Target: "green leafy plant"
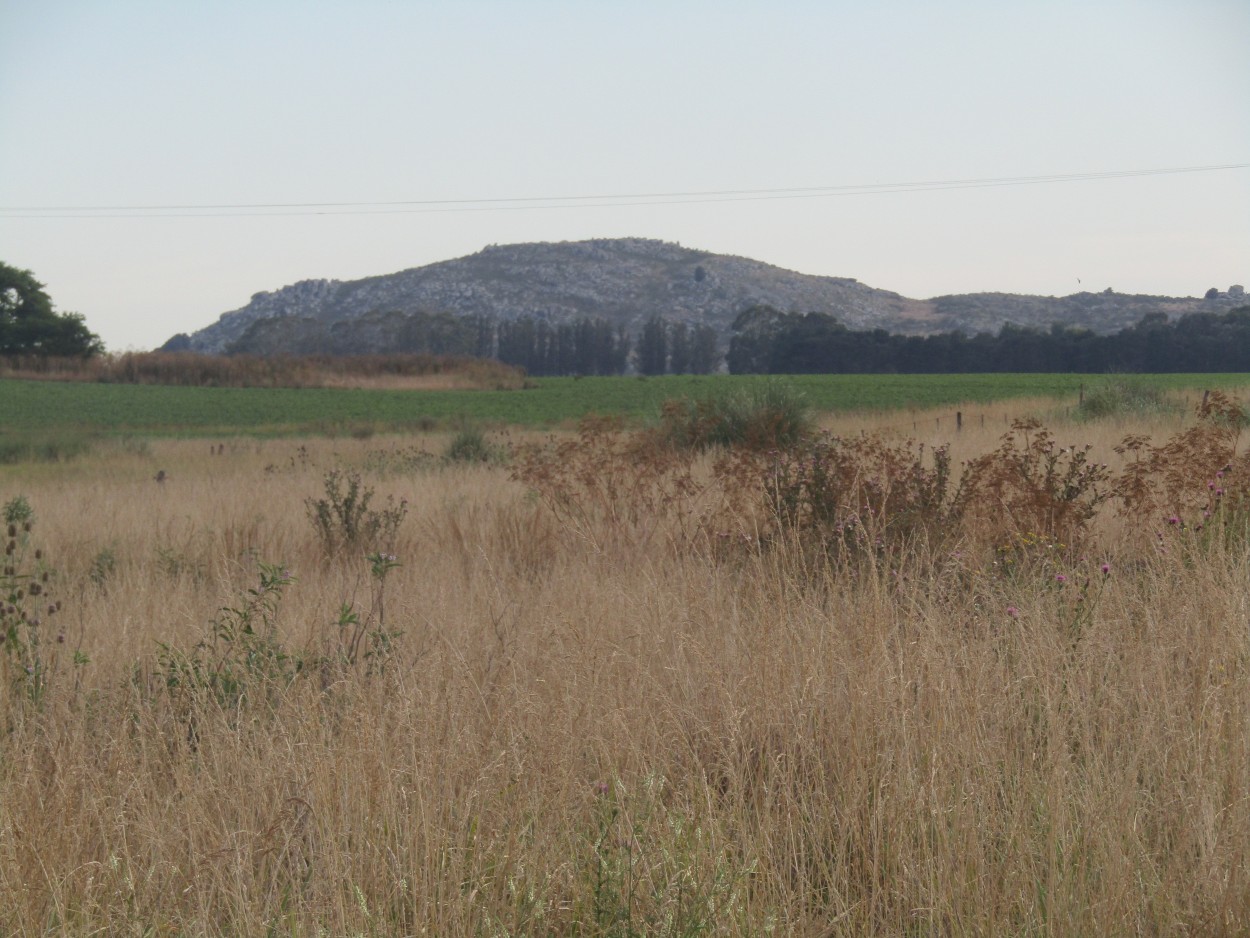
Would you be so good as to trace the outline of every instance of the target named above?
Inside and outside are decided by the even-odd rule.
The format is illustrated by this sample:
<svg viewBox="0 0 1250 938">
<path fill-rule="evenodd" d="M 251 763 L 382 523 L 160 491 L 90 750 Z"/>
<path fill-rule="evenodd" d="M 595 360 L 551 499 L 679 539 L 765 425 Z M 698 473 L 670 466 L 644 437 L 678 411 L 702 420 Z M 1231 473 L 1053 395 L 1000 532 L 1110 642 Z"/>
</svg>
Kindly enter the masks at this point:
<svg viewBox="0 0 1250 938">
<path fill-rule="evenodd" d="M 394 654 L 396 641 L 403 633 L 389 628 L 386 613 L 386 591 L 388 574 L 401 566 L 395 555 L 377 552 L 367 555 L 371 579 L 370 604 L 368 609 L 362 612 L 354 602 L 344 602 L 340 608 L 337 623 L 338 648 L 335 663 L 342 669 L 352 669 L 363 663 L 367 677 L 381 672 Z M 331 662 L 327 661 L 322 664 L 328 666 Z"/>
<path fill-rule="evenodd" d="M 1168 414 L 1176 411 L 1177 406 L 1168 396 L 1164 389 L 1139 378 L 1128 376 L 1120 376 L 1093 387 L 1085 393 L 1079 409 L 1079 416 L 1086 419 L 1124 418 Z"/>
<path fill-rule="evenodd" d="M 449 442 L 445 455 L 446 461 L 452 463 L 486 463 L 502 461 L 502 453 L 495 447 L 491 445 L 482 431 L 474 426 L 463 426 Z"/>
<path fill-rule="evenodd" d="M 99 550 L 92 560 L 88 572 L 88 577 L 93 584 L 101 590 L 105 589 L 108 582 L 115 573 L 117 565 L 116 554 L 110 546 Z"/>
<path fill-rule="evenodd" d="M 372 487 L 366 485 L 358 472 L 332 469 L 324 477 L 324 498 L 308 498 L 305 503 L 308 515 L 327 557 L 335 557 L 345 552 L 364 550 L 393 549 L 394 538 L 407 512 L 407 501 L 388 496 L 385 508 L 375 509 L 370 507 L 375 493 Z"/>
<path fill-rule="evenodd" d="M 656 434 L 668 445 L 700 451 L 715 447 L 736 447 L 754 450 L 784 449 L 796 445 L 811 434 L 811 422 L 808 405 L 802 394 L 790 385 L 773 380 L 757 385 L 739 389 L 733 392 L 699 399 L 686 398 L 669 400 L 663 406 Z"/>
<path fill-rule="evenodd" d="M 304 658 L 287 650 L 278 636 L 277 621 L 283 592 L 295 581 L 289 571 L 281 565 L 259 563 L 258 585 L 247 589 L 236 605 L 221 608 L 207 635 L 186 652 L 161 642 L 159 660 L 166 688 L 193 710 L 208 700 L 226 711 L 237 711 L 248 701 L 254 704 L 271 703 L 294 681 L 304 668 Z"/>
<path fill-rule="evenodd" d="M 576 933 L 617 938 L 641 938 L 649 935 L 698 936 L 718 933 L 729 919 L 741 910 L 742 882 L 747 874 L 723 852 L 709 870 L 695 865 L 713 849 L 709 833 L 691 816 L 663 802 L 667 781 L 659 775 L 647 775 L 631 793 L 620 783 L 600 783 L 596 788 L 591 831 L 585 852 L 584 878 L 589 900 L 577 915 L 584 929 Z"/>
</svg>

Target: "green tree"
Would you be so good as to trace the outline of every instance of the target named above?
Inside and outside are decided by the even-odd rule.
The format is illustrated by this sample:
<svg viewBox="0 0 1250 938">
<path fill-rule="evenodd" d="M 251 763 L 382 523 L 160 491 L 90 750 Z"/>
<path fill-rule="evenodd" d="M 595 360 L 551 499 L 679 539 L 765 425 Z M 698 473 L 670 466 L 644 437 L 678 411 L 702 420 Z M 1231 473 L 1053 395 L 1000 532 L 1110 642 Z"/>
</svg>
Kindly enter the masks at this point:
<svg viewBox="0 0 1250 938">
<path fill-rule="evenodd" d="M 644 325 L 637 349 L 637 366 L 640 373 L 646 375 L 664 375 L 667 369 L 667 326 L 664 320 L 657 315 L 653 315 Z"/>
<path fill-rule="evenodd" d="M 82 316 L 75 313 L 56 313 L 44 287 L 30 271 L 18 269 L 0 262 L 0 355 L 25 355 L 87 357 L 104 352 L 100 338 L 88 329 Z"/>
<path fill-rule="evenodd" d="M 718 338 L 716 330 L 711 326 L 705 323 L 700 323 L 694 327 L 690 345 L 690 372 L 697 374 L 709 374 L 715 371 L 720 363 L 721 355 L 718 346 Z"/>
<path fill-rule="evenodd" d="M 689 327 L 683 322 L 671 323 L 669 339 L 669 367 L 671 372 L 675 374 L 683 374 L 691 371 L 691 336 Z"/>
</svg>

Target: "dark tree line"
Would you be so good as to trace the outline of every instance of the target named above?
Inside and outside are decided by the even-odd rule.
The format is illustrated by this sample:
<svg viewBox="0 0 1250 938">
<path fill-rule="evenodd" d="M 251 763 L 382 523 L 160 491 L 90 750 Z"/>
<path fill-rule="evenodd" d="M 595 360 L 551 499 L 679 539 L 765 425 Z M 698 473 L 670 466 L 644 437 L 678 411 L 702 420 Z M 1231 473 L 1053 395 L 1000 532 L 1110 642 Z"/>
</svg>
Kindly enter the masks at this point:
<svg viewBox="0 0 1250 938">
<path fill-rule="evenodd" d="M 670 322 L 653 315 L 644 325 L 635 342 L 624 326 L 614 326 L 606 319 L 583 318 L 573 323 L 553 324 L 541 319 L 525 318 L 502 321 L 495 325 L 494 357 L 508 364 L 522 365 L 532 375 L 608 375 L 625 373 L 633 351 L 633 362 L 639 374 L 652 375 L 691 373 L 712 373 L 720 364 L 716 329 L 703 323 L 692 327 L 682 322 Z"/>
<path fill-rule="evenodd" d="M 1169 322 L 1164 313 L 1150 313 L 1134 326 L 1111 335 L 1098 335 L 1087 329 L 1054 324 L 1047 331 L 1005 324 L 996 335 L 984 332 L 971 337 L 957 331 L 924 336 L 901 336 L 883 330 L 853 331 L 825 313 L 785 313 L 761 305 L 741 313 L 734 323 L 727 364 L 731 373 L 859 373 L 1106 372 L 1250 372 L 1250 306 L 1221 314 L 1197 312 Z"/>
<path fill-rule="evenodd" d="M 495 357 L 506 364 L 519 365 L 532 375 L 604 375 L 621 374 L 626 370 L 630 348 L 630 339 L 624 327 L 615 327 L 606 319 L 584 317 L 574 322 L 554 324 L 546 320 L 527 317 L 501 321 L 491 327 L 487 322 L 479 325 L 479 357 Z M 493 351 L 489 346 L 493 339 Z"/>
<path fill-rule="evenodd" d="M 644 325 L 637 347 L 636 366 L 639 373 L 647 375 L 678 374 L 707 374 L 716 370 L 720 363 L 716 329 L 706 324 L 698 324 L 692 327 L 683 322 L 668 322 L 658 316 L 652 316 Z"/>
<path fill-rule="evenodd" d="M 226 349 L 227 354 L 273 355 L 426 354 L 490 358 L 522 367 L 531 375 L 612 375 L 625 373 L 632 362 L 642 374 L 711 373 L 721 364 L 716 332 L 711 326 L 668 322 L 655 315 L 644 326 L 636 343 L 626 328 L 600 316 L 559 323 L 531 316 L 503 320 L 488 315 L 460 316 L 445 311 L 407 310 L 373 311 L 356 317 L 327 323 L 313 317 L 288 316 L 257 319 Z M 165 351 L 179 351 L 190 347 L 190 337 L 180 335 L 165 345 Z"/>
</svg>

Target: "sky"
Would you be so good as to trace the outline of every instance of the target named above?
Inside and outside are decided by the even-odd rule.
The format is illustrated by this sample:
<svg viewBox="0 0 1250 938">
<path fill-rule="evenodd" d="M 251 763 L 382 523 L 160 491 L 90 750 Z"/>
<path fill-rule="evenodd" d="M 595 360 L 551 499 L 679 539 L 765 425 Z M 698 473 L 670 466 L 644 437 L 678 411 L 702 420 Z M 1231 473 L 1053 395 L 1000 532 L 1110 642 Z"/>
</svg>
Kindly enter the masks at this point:
<svg viewBox="0 0 1250 938">
<path fill-rule="evenodd" d="M 773 0 L 769 3 L 728 0 L 390 0 L 179 0 L 0 0 L 0 262 L 35 272 L 59 311 L 80 312 L 112 351 L 151 348 L 246 304 L 252 294 L 311 278 L 356 279 L 471 254 L 490 244 L 636 236 L 757 259 L 804 273 L 847 277 L 917 298 L 984 290 L 1064 296 L 1084 289 L 1187 296 L 1250 281 L 1250 4 L 1244 0 L 925 0 Z"/>
</svg>

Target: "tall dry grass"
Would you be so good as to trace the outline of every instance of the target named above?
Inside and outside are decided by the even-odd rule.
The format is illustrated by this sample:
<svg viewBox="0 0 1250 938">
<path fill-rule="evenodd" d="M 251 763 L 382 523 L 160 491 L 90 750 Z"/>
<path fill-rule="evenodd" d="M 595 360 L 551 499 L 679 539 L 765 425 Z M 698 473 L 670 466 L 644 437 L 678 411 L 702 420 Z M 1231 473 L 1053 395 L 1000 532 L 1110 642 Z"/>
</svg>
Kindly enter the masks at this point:
<svg viewBox="0 0 1250 938">
<path fill-rule="evenodd" d="M 205 387 L 307 387 L 444 390 L 461 389 L 515 389 L 525 385 L 524 370 L 494 360 L 435 354 L 386 354 L 338 356 L 226 356 L 193 352 L 126 352 L 92 357 L 0 356 L 0 378 Z"/>
<path fill-rule="evenodd" d="M 379 441 L 231 441 L 220 454 L 199 442 L 155 441 L 145 450 L 102 450 L 83 462 L 2 469 L 0 501 L 26 495 L 62 609 L 44 623 L 51 679 L 37 704 L 9 664 L 0 696 L 0 932 L 7 934 L 645 935 L 656 934 L 932 935 L 1241 934 L 1250 924 L 1250 567 L 1244 530 L 1228 527 L 1218 539 L 1144 512 L 1127 524 L 1106 504 L 1082 543 L 1061 548 L 1042 531 L 957 539 L 840 560 L 788 530 L 760 543 L 722 543 L 715 493 L 655 506 L 662 518 L 586 511 L 572 524 L 500 467 L 378 457 Z M 186 653 L 257 581 L 257 559 L 284 564 L 294 577 L 277 610 L 275 642 L 307 662 L 303 677 L 254 687 L 232 707 L 169 689 L 160 643 Z M 389 656 L 334 667 L 343 604 L 377 615 L 377 584 L 363 555 L 328 560 L 305 512 L 330 468 L 359 467 L 378 498 L 407 498 L 408 516 L 387 549 L 403 565 L 385 574 L 385 629 L 401 631 Z M 1059 425 L 1056 439 L 1085 445 L 1120 471 L 1114 436 L 1087 425 Z M 954 463 L 993 451 L 1004 428 L 969 427 L 954 444 Z M 711 526 L 702 542 L 677 522 L 684 505 Z M 692 467 L 693 485 L 714 484 L 713 455 Z"/>
</svg>

